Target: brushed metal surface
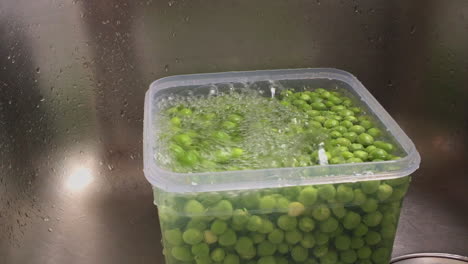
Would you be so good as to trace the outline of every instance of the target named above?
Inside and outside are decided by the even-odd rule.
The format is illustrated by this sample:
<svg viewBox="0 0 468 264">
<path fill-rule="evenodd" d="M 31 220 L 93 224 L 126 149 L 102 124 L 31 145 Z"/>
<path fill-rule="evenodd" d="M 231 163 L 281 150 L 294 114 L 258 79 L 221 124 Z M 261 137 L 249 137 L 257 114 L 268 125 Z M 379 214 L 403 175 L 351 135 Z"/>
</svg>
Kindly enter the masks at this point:
<svg viewBox="0 0 468 264">
<path fill-rule="evenodd" d="M 151 81 L 169 75 L 240 70 L 316 67 L 335 67 L 354 73 L 413 139 L 422 157 L 421 169 L 417 172 L 404 205 L 393 256 L 430 250 L 468 256 L 468 204 L 466 171 L 468 156 L 468 48 L 468 2 L 464 0 L 393 1 L 379 0 L 288 0 L 266 1 L 134 0 L 67 1 L 55 0 L 0 0 L 0 263 L 162 263 L 159 226 L 150 188 L 142 174 L 142 124 L 144 95 Z"/>
</svg>

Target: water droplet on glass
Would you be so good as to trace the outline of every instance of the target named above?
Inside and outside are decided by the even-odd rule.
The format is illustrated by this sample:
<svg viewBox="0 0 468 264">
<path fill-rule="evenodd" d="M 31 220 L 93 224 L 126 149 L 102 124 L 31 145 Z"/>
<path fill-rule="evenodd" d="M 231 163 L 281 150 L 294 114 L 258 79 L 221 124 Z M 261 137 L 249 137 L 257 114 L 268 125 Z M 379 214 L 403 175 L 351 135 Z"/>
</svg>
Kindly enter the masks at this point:
<svg viewBox="0 0 468 264">
<path fill-rule="evenodd" d="M 414 34 L 416 31 L 416 26 L 413 25 L 410 30 L 410 34 Z"/>
<path fill-rule="evenodd" d="M 102 24 L 105 25 L 110 23 L 110 21 L 108 20 L 104 20 L 106 21 L 102 21 Z"/>
<path fill-rule="evenodd" d="M 176 2 L 177 1 L 172 0 L 168 2 L 168 6 L 170 7 L 174 5 Z"/>
<path fill-rule="evenodd" d="M 48 228 L 49 233 L 50 232 L 53 232 L 53 229 L 52 228 Z"/>
<path fill-rule="evenodd" d="M 36 69 L 36 73 L 40 73 L 40 67 L 37 67 Z"/>
<path fill-rule="evenodd" d="M 168 72 L 169 70 L 169 66 L 167 63 L 164 67 L 165 72 Z"/>
<path fill-rule="evenodd" d="M 185 22 L 189 22 L 190 18 L 189 16 L 186 16 L 184 19 Z"/>
<path fill-rule="evenodd" d="M 321 3 L 321 1 L 320 0 L 316 0 L 316 2 L 319 6 Z"/>
<path fill-rule="evenodd" d="M 176 36 L 176 32 L 173 32 L 172 35 L 172 37 L 175 37 Z"/>
<path fill-rule="evenodd" d="M 48 217 L 44 217 L 43 220 L 44 222 L 48 222 L 50 219 Z"/>
</svg>

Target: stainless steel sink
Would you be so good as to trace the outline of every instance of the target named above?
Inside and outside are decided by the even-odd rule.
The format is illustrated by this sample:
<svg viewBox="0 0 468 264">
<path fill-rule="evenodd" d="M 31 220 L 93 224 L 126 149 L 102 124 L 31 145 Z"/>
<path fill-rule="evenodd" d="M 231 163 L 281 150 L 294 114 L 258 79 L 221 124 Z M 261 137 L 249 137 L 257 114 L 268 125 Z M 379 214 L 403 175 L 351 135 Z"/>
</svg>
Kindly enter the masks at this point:
<svg viewBox="0 0 468 264">
<path fill-rule="evenodd" d="M 142 174 L 142 124 L 144 95 L 151 81 L 168 75 L 241 70 L 316 67 L 337 67 L 355 74 L 374 95 L 414 141 L 422 156 L 422 167 L 416 174 L 404 205 L 393 255 L 432 251 L 468 255 L 468 202 L 467 189 L 468 131 L 468 2 L 464 0 L 393 1 L 381 0 L 297 0 L 257 1 L 119 0 L 83 1 L 39 0 L 0 0 L 0 263 L 162 263 L 159 225 L 150 187 Z"/>
</svg>

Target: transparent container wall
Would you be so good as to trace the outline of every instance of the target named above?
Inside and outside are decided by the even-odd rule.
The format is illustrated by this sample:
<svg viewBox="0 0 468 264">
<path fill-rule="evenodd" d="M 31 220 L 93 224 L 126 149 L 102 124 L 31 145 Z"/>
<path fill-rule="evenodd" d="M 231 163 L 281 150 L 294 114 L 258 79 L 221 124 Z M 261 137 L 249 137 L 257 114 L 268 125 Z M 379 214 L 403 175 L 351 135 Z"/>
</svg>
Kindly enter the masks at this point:
<svg viewBox="0 0 468 264">
<path fill-rule="evenodd" d="M 166 264 L 191 263 L 195 264 L 216 263 L 257 263 L 261 264 L 304 263 L 316 263 L 327 264 L 342 263 L 383 264 L 389 262 L 398 222 L 401 205 L 409 185 L 410 176 L 390 180 L 302 186 L 234 191 L 194 193 L 170 193 L 154 187 L 155 204 L 158 204 Z"/>
</svg>

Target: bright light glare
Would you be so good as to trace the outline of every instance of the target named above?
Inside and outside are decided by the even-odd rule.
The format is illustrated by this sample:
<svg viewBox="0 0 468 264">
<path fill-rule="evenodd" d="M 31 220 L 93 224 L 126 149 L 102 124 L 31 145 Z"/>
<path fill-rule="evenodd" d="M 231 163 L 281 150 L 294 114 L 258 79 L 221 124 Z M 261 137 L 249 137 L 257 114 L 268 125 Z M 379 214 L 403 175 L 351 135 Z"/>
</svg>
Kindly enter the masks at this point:
<svg viewBox="0 0 468 264">
<path fill-rule="evenodd" d="M 90 184 L 93 180 L 91 169 L 90 169 L 86 167 L 77 167 L 70 175 L 67 180 L 66 184 L 67 188 L 73 191 L 77 191 L 81 190 Z"/>
</svg>

